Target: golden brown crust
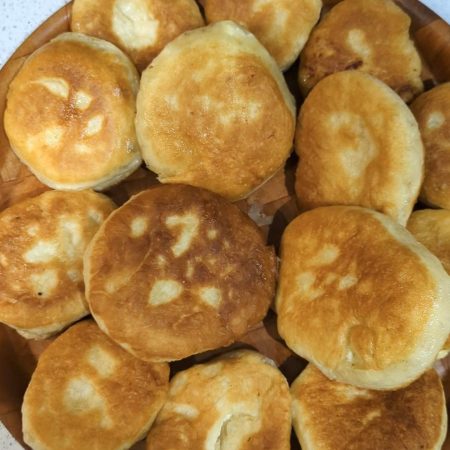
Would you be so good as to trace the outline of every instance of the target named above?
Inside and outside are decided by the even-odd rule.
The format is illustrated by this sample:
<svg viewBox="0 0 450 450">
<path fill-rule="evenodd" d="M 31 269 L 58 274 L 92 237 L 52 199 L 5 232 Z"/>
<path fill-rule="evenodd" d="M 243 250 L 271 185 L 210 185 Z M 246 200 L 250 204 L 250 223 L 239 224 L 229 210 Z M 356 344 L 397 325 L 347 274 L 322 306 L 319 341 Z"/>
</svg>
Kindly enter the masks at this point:
<svg viewBox="0 0 450 450">
<path fill-rule="evenodd" d="M 77 190 L 88 188 L 103 189 L 123 179 L 140 165 L 141 159 L 134 128 L 135 102 L 138 85 L 138 75 L 130 60 L 118 49 L 108 42 L 76 33 L 63 33 L 30 56 L 12 82 L 9 88 L 4 119 L 4 124 L 11 146 L 17 155 L 42 182 L 56 189 Z"/>
<path fill-rule="evenodd" d="M 176 375 L 171 381 L 168 400 L 158 416 L 147 439 L 147 450 L 165 450 L 169 449 L 186 450 L 215 450 L 219 448 L 223 450 L 290 450 L 291 421 L 289 388 L 286 380 L 274 364 L 258 353 L 250 351 L 237 351 L 222 356 L 209 363 L 194 366 Z"/>
<path fill-rule="evenodd" d="M 291 151 L 295 125 L 295 103 L 275 62 L 254 36 L 232 22 L 225 21 L 186 33 L 169 43 L 143 74 L 137 101 L 136 128 L 144 159 L 149 168 L 157 174 L 161 183 L 183 183 L 205 188 L 232 200 L 245 197 L 274 174 L 285 162 Z"/>
<path fill-rule="evenodd" d="M 148 363 L 137 359 L 119 347 L 105 335 L 91 319 L 76 324 L 54 341 L 41 356 L 25 395 L 22 410 L 24 439 L 34 450 L 90 450 L 94 449 L 111 450 L 120 450 L 129 448 L 146 433 L 166 399 L 168 389 L 169 365 Z"/>
<path fill-rule="evenodd" d="M 277 62 L 281 70 L 285 70 L 295 61 L 307 40 L 312 28 L 318 21 L 322 5 L 322 0 L 288 0 L 266 1 L 252 0 L 248 1 L 232 0 L 203 0 L 207 23 L 212 23 L 224 20 L 231 20 L 249 29 L 267 49 Z"/>
<path fill-rule="evenodd" d="M 140 70 L 144 70 L 147 66 L 167 44 L 180 34 L 188 30 L 203 26 L 204 22 L 195 0 L 75 0 L 73 4 L 71 26 L 72 31 L 88 34 L 111 42 L 123 50 L 132 60 Z"/>
<path fill-rule="evenodd" d="M 450 274 L 450 211 L 446 210 L 435 210 L 427 209 L 413 212 L 408 222 L 407 227 L 417 240 L 431 251 L 435 255 L 438 257 L 448 274 Z M 444 357 L 450 349 L 450 335 L 443 347 L 441 357 Z"/>
<path fill-rule="evenodd" d="M 418 241 L 430 250 L 433 254 L 437 256 L 442 263 L 446 271 L 450 274 L 450 211 L 446 210 L 438 210 L 426 209 L 416 211 L 410 216 L 407 226 L 408 230 L 413 234 Z"/>
<path fill-rule="evenodd" d="M 113 202 L 103 195 L 91 191 L 75 192 L 65 192 L 49 191 L 37 197 L 26 200 L 9 208 L 0 214 L 0 321 L 15 328 L 26 337 L 45 338 L 89 313 L 84 295 L 83 268 L 83 258 L 86 247 L 102 222 L 115 208 Z"/>
<path fill-rule="evenodd" d="M 290 387 L 293 400 L 293 424 L 303 450 L 397 450 L 401 448 L 412 450 L 440 450 L 445 438 L 447 427 L 447 417 L 444 392 L 440 379 L 435 370 L 430 370 L 416 381 L 405 388 L 396 391 L 386 392 L 363 389 L 329 380 L 316 368 L 310 364 Z"/>
<path fill-rule="evenodd" d="M 273 298 L 275 286 L 275 259 L 273 250 L 265 245 L 264 238 L 255 224 L 235 206 L 216 195 L 201 189 L 179 185 L 157 187 L 138 194 L 111 215 L 94 238 L 85 256 L 86 294 L 92 313 L 102 329 L 127 350 L 144 360 L 165 361 L 180 359 L 196 353 L 230 344 L 244 334 L 264 317 Z"/>
<path fill-rule="evenodd" d="M 355 207 L 336 207 L 317 208 L 301 215 L 289 224 L 282 238 L 280 275 L 276 303 L 278 315 L 278 331 L 292 350 L 314 363 L 330 378 L 358 386 L 374 389 L 394 389 L 405 385 L 417 378 L 433 364 L 450 331 L 449 278 L 439 261 L 404 229 L 386 216 L 371 210 Z"/>
<path fill-rule="evenodd" d="M 307 92 L 324 77 L 336 72 L 354 69 L 368 73 L 380 79 L 397 92 L 405 101 L 409 101 L 424 90 L 421 78 L 421 62 L 420 57 L 409 35 L 410 17 L 390 0 L 344 0 L 336 5 L 316 26 L 302 52 L 299 73 L 299 83 L 302 90 Z"/>
<path fill-rule="evenodd" d="M 296 176 L 295 189 L 301 209 L 310 209 L 318 206 L 337 205 L 357 205 L 375 209 L 388 215 L 405 226 L 417 198 L 423 176 L 423 147 L 417 123 L 409 109 L 394 92 L 377 79 L 361 72 L 348 71 L 331 75 L 320 82 L 308 96 L 300 111 L 296 136 L 296 150 L 300 158 Z"/>
<path fill-rule="evenodd" d="M 425 176 L 420 195 L 421 200 L 430 205 L 450 209 L 450 83 L 445 83 L 423 94 L 414 101 L 411 107 L 419 125 L 425 149 Z"/>
</svg>

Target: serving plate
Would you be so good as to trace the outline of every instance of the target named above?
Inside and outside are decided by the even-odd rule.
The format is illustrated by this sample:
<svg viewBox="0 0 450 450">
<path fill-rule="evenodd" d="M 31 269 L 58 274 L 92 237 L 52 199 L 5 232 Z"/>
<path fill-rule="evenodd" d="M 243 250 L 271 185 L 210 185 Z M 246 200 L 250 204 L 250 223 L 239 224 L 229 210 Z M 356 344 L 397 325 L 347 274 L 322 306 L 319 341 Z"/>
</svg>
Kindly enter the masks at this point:
<svg viewBox="0 0 450 450">
<path fill-rule="evenodd" d="M 3 128 L 3 115 L 6 104 L 6 95 L 9 84 L 24 62 L 28 55 L 57 35 L 70 29 L 71 4 L 67 4 L 52 16 L 27 38 L 12 56 L 0 72 L 0 210 L 29 197 L 37 195 L 49 189 L 38 181 L 16 157 L 11 149 Z M 36 341 L 27 341 L 6 326 L 0 324 L 0 419 L 17 441 L 27 448 L 22 439 L 20 410 L 23 395 L 39 356 L 52 340 Z M 285 227 L 298 213 L 293 190 L 296 158 L 292 155 L 283 171 L 278 172 L 274 177 L 245 200 L 238 202 L 238 206 L 257 222 L 267 236 L 268 242 L 278 248 L 281 235 Z M 427 90 L 439 82 L 450 81 L 450 26 L 417 0 L 395 0 L 412 18 L 411 31 L 424 63 L 422 77 Z M 307 363 L 287 349 L 277 334 L 274 313 L 270 311 L 266 319 L 247 334 L 241 341 L 231 347 L 248 346 L 255 348 L 274 360 L 290 382 L 296 377 Z M 106 192 L 120 205 L 132 195 L 158 183 L 154 174 L 142 167 L 119 185 Z M 450 357 L 436 362 L 436 367 L 442 377 L 448 404 L 450 400 Z M 225 351 L 221 349 L 196 356 L 171 364 L 172 373 Z M 297 64 L 286 73 L 286 79 L 300 106 L 301 100 L 296 85 Z M 340 0 L 324 0 L 325 10 Z M 292 438 L 292 450 L 299 450 L 297 440 Z M 133 450 L 145 449 L 143 442 L 134 445 Z M 450 450 L 450 438 L 448 437 L 443 449 Z"/>
</svg>

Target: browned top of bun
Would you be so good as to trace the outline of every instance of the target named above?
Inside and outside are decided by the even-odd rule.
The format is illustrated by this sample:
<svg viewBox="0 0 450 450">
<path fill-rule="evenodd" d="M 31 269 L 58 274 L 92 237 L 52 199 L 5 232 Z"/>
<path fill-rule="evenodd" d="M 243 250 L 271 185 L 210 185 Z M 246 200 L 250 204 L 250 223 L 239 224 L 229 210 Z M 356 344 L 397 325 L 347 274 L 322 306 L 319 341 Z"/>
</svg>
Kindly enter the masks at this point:
<svg viewBox="0 0 450 450">
<path fill-rule="evenodd" d="M 411 21 L 408 15 L 398 6 L 390 0 L 343 0 L 331 9 L 313 30 L 309 39 L 302 52 L 299 73 L 299 82 L 302 89 L 307 92 L 321 79 L 333 73 L 348 70 L 356 70 L 368 73 L 380 79 L 398 93 L 405 101 L 409 101 L 423 90 L 421 78 L 421 59 L 410 37 L 409 30 Z"/>
<path fill-rule="evenodd" d="M 305 100 L 299 114 L 296 135 L 296 151 L 300 158 L 296 176 L 295 189 L 301 209 L 310 209 L 318 206 L 337 205 L 356 205 L 375 209 L 388 215 L 405 226 L 418 196 L 423 176 L 423 147 L 417 122 L 406 104 L 388 86 L 371 76 L 358 71 L 346 71 L 331 75 L 319 82 Z"/>
<path fill-rule="evenodd" d="M 168 398 L 147 438 L 147 450 L 165 450 L 172 449 L 195 450 L 260 450 L 264 449 L 277 450 L 289 450 L 291 429 L 290 398 L 287 381 L 271 360 L 256 352 L 245 350 L 226 354 L 208 363 L 194 366 L 176 375 L 171 381 Z"/>
<path fill-rule="evenodd" d="M 411 107 L 419 125 L 425 149 L 425 176 L 420 195 L 421 199 L 429 205 L 450 209 L 450 95 L 450 83 L 444 83 L 419 96 L 413 103 Z"/>
<path fill-rule="evenodd" d="M 282 70 L 286 70 L 298 56 L 308 38 L 309 34 L 319 18 L 322 5 L 322 0 L 267 0 L 263 1 L 257 0 L 203 0 L 206 18 L 209 23 L 225 20 L 231 20 L 249 29 L 268 50 Z"/>
<path fill-rule="evenodd" d="M 387 392 L 363 389 L 329 380 L 314 365 L 309 365 L 291 386 L 291 392 L 293 400 L 293 424 L 303 450 L 397 450 L 401 448 L 410 450 L 417 449 L 440 450 L 446 435 L 447 418 L 444 393 L 441 381 L 435 370 L 430 370 L 417 380 L 408 386 L 399 390 Z"/>
<path fill-rule="evenodd" d="M 92 320 L 77 323 L 55 340 L 42 354 L 25 395 L 22 410 L 24 439 L 34 450 L 91 450 L 95 449 L 110 450 L 120 450 L 128 448 L 144 436 L 165 401 L 168 389 L 169 368 L 167 364 L 155 364 L 139 360 L 118 346 L 104 334 Z"/>
<path fill-rule="evenodd" d="M 181 183 L 201 187 L 217 193 L 231 200 L 236 200 L 247 196 L 272 176 L 283 166 L 291 151 L 295 127 L 295 102 L 278 67 L 267 51 L 252 34 L 231 21 L 224 21 L 183 34 L 167 45 L 143 73 L 137 101 L 136 129 L 145 162 L 162 183 Z"/>
<path fill-rule="evenodd" d="M 450 279 L 439 261 L 404 228 L 386 216 L 371 210 L 357 207 L 334 206 L 315 209 L 300 215 L 289 224 L 282 237 L 280 274 L 276 302 L 278 317 L 278 331 L 291 349 L 317 366 L 330 378 L 353 385 L 373 389 L 394 389 L 404 386 L 417 378 L 433 364 L 450 332 Z"/>
<path fill-rule="evenodd" d="M 228 203 L 222 198 L 205 190 L 182 185 L 158 186 L 135 196 L 110 216 L 93 239 L 85 257 L 86 295 L 92 312 L 100 327 L 118 343 L 144 360 L 167 361 L 180 359 L 196 353 L 226 345 L 234 341 L 265 316 L 274 294 L 275 284 L 275 259 L 273 250 L 267 247 L 258 227 L 234 205 Z"/>
<path fill-rule="evenodd" d="M 84 294 L 83 269 L 83 258 L 86 247 L 104 219 L 116 208 L 112 201 L 103 195 L 91 191 L 73 192 L 49 191 L 39 196 L 28 199 L 5 210 L 0 215 L 0 321 L 12 326 L 28 337 L 44 337 L 87 314 L 88 310 Z"/>
<path fill-rule="evenodd" d="M 18 156 L 42 182 L 55 189 L 76 190 L 91 188 L 101 190 L 123 179 L 140 165 L 141 159 L 134 126 L 136 96 L 139 83 L 137 71 L 125 54 L 111 43 L 78 33 L 63 33 L 37 50 L 29 56 L 9 87 L 4 118 L 5 129 L 12 148 Z"/>
<path fill-rule="evenodd" d="M 202 26 L 204 22 L 195 0 L 75 0 L 73 4 L 71 26 L 72 31 L 79 32 L 98 37 L 113 43 L 123 50 L 129 56 L 139 69 L 143 70 L 164 47 L 168 43 L 180 34 L 188 30 Z"/>
</svg>

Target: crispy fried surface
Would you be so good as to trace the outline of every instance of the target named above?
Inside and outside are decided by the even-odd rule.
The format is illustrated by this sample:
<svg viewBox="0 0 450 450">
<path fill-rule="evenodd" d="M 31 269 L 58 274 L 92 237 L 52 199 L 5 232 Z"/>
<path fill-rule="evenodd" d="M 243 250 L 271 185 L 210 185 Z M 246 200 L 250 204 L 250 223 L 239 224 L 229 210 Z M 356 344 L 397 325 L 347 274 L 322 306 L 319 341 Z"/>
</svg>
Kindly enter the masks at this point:
<svg viewBox="0 0 450 450">
<path fill-rule="evenodd" d="M 414 101 L 411 107 L 419 125 L 425 149 L 425 177 L 420 194 L 421 200 L 430 205 L 450 209 L 450 92 L 450 83 L 445 83 L 423 94 Z"/>
<path fill-rule="evenodd" d="M 268 53 L 252 35 L 232 22 L 221 22 L 201 29 L 188 32 L 168 45 L 143 74 L 137 102 L 136 127 L 145 162 L 152 171 L 156 172 L 161 183 L 183 183 L 205 188 L 232 200 L 245 197 L 274 174 L 285 162 L 291 151 L 295 125 L 295 103 L 277 66 Z"/>
<path fill-rule="evenodd" d="M 424 90 L 421 78 L 421 62 L 420 57 L 409 35 L 410 17 L 390 0 L 344 0 L 336 5 L 321 21 L 313 31 L 301 55 L 301 63 L 299 71 L 299 84 L 303 91 L 307 92 L 324 77 L 336 72 L 355 69 L 370 74 L 384 82 L 399 94 L 405 101 L 409 101 Z"/>
<path fill-rule="evenodd" d="M 66 192 L 49 191 L 37 197 L 28 199 L 7 209 L 0 214 L 0 321 L 14 327 L 25 337 L 44 338 L 89 313 L 84 295 L 83 268 L 83 258 L 85 249 L 102 222 L 116 207 L 106 196 L 89 191 L 72 193 Z"/>
<path fill-rule="evenodd" d="M 64 33 L 33 53 L 27 60 L 9 87 L 4 123 L 11 146 L 17 155 L 42 182 L 56 189 L 77 190 L 88 188 L 103 189 L 122 180 L 140 165 L 141 159 L 134 128 L 135 102 L 138 85 L 138 75 L 130 60 L 118 49 L 110 43 L 77 33 Z"/>
<path fill-rule="evenodd" d="M 121 345 L 142 359 L 167 361 L 181 359 L 190 355 L 229 344 L 244 334 L 264 317 L 273 298 L 275 286 L 275 256 L 273 250 L 265 245 L 264 239 L 256 225 L 235 206 L 228 203 L 218 196 L 201 189 L 180 185 L 159 187 L 139 193 L 113 214 L 96 235 L 85 257 L 86 294 L 92 313 L 102 329 Z"/>
<path fill-rule="evenodd" d="M 282 238 L 280 275 L 276 302 L 279 332 L 291 349 L 315 364 L 330 378 L 343 382 L 372 389 L 397 389 L 416 379 L 433 364 L 450 331 L 449 278 L 438 259 L 414 239 L 411 234 L 386 216 L 367 209 L 355 207 L 325 207 L 302 214 L 289 224 Z"/>
<path fill-rule="evenodd" d="M 410 450 L 430 449 L 437 450 L 441 448 L 447 432 L 447 417 L 444 393 L 441 381 L 435 370 L 430 370 L 412 384 L 399 390 L 386 392 L 363 389 L 329 380 L 314 365 L 309 365 L 291 386 L 291 394 L 293 398 L 293 421 L 295 430 L 303 450 L 371 450 L 375 449 L 392 450 L 403 448 Z"/>
<path fill-rule="evenodd" d="M 168 364 L 152 364 L 137 359 L 119 347 L 104 334 L 91 319 L 75 325 L 55 340 L 41 356 L 25 395 L 22 410 L 24 439 L 35 450 L 123 450 L 128 448 L 145 435 L 166 399 L 168 388 L 169 368 Z"/>
<path fill-rule="evenodd" d="M 144 69 L 163 48 L 168 43 L 180 34 L 188 30 L 203 26 L 204 22 L 195 0 L 77 0 L 73 3 L 71 26 L 72 31 L 83 33 L 104 39 L 116 45 L 129 55 L 132 60 L 140 70 Z"/>
<path fill-rule="evenodd" d="M 419 242 L 429 249 L 432 253 L 438 257 L 448 274 L 450 274 L 450 211 L 446 210 L 436 210 L 426 209 L 413 212 L 408 222 L 407 226 L 408 230 L 412 233 Z M 443 347 L 442 358 L 446 355 L 450 348 L 450 335 Z"/>
<path fill-rule="evenodd" d="M 295 187 L 300 207 L 304 209 L 330 205 L 356 205 L 375 209 L 388 215 L 405 226 L 417 198 L 423 176 L 423 147 L 417 123 L 409 109 L 394 92 L 378 80 L 366 74 L 356 71 L 333 74 L 321 81 L 308 96 L 300 111 L 296 135 L 296 150 L 300 158 L 296 176 Z"/>
<path fill-rule="evenodd" d="M 194 366 L 176 375 L 171 381 L 168 400 L 159 414 L 147 439 L 147 450 L 164 450 L 171 449 L 196 450 L 200 449 L 209 450 L 259 450 L 263 449 L 278 450 L 290 450 L 289 440 L 291 428 L 290 397 L 287 381 L 273 363 L 258 353 L 251 351 L 238 351 L 227 354 L 208 363 Z"/>
<path fill-rule="evenodd" d="M 203 0 L 207 23 L 212 23 L 224 20 L 232 20 L 250 30 L 267 49 L 277 62 L 281 70 L 285 70 L 295 61 L 306 42 L 313 26 L 317 23 L 322 5 L 321 0 L 249 0 L 245 1 L 237 0 Z"/>
</svg>

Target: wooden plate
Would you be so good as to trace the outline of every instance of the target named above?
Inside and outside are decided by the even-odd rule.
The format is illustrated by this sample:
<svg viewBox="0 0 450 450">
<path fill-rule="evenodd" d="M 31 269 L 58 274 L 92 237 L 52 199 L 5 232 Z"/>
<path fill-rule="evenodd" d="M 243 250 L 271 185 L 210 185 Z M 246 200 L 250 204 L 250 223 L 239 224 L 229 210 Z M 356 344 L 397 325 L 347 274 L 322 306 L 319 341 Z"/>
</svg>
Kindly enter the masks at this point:
<svg viewBox="0 0 450 450">
<path fill-rule="evenodd" d="M 44 23 L 20 46 L 0 72 L 0 210 L 29 197 L 37 195 L 49 189 L 38 181 L 16 157 L 10 147 L 3 128 L 3 115 L 6 104 L 6 95 L 9 84 L 29 54 L 62 32 L 69 31 L 71 8 L 71 3 L 61 9 Z M 0 419 L 15 438 L 26 448 L 22 438 L 20 409 L 23 395 L 40 354 L 52 340 L 28 341 L 9 328 L 0 324 Z M 293 187 L 296 159 L 294 155 L 288 162 L 285 169 L 247 199 L 238 203 L 239 207 L 250 215 L 264 230 L 270 243 L 278 247 L 282 232 L 287 224 L 298 214 Z M 417 0 L 395 0 L 412 17 L 412 32 L 417 46 L 424 59 L 423 79 L 427 89 L 440 82 L 450 81 L 450 26 Z M 251 346 L 275 360 L 290 383 L 307 364 L 287 349 L 277 334 L 274 315 L 270 312 L 266 319 L 237 344 L 233 346 Z M 120 205 L 132 195 L 158 182 L 154 174 L 142 167 L 119 185 L 107 192 Z M 435 364 L 443 379 L 447 401 L 450 401 L 450 357 Z M 172 373 L 224 351 L 223 349 L 189 358 L 171 365 Z M 300 106 L 301 102 L 296 86 L 297 64 L 285 76 Z M 340 0 L 324 0 L 326 9 Z M 292 438 L 292 450 L 299 450 L 297 440 Z M 144 449 L 143 443 L 138 443 L 133 449 Z M 450 437 L 443 448 L 450 450 Z"/>
</svg>

